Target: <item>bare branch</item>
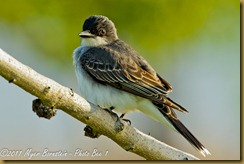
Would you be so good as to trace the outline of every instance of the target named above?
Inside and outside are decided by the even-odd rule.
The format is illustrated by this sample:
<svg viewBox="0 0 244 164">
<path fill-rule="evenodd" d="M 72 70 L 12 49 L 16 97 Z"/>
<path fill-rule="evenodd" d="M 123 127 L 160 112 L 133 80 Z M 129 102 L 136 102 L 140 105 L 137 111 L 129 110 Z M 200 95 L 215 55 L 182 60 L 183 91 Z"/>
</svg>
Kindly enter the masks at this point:
<svg viewBox="0 0 244 164">
<path fill-rule="evenodd" d="M 0 50 L 0 75 L 10 82 L 15 84 L 31 94 L 37 97 L 46 105 L 54 109 L 60 109 L 73 117 L 86 124 L 94 131 L 99 134 L 107 136 L 118 144 L 123 148 L 128 151 L 132 152 L 141 156 L 149 160 L 196 160 L 199 159 L 194 156 L 176 149 L 161 142 L 152 137 L 145 134 L 141 132 L 124 121 L 119 119 L 116 115 L 110 113 L 105 110 L 101 109 L 94 105 L 88 102 L 70 89 L 61 85 L 54 81 L 36 72 L 29 67 L 19 62 L 1 49 Z"/>
</svg>

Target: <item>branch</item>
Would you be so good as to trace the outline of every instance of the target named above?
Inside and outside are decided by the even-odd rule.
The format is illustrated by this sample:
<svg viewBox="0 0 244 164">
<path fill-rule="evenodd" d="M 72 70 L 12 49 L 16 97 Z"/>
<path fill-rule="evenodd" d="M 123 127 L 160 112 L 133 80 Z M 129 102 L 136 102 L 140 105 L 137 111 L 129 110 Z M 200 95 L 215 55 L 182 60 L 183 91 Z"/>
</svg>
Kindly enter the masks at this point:
<svg viewBox="0 0 244 164">
<path fill-rule="evenodd" d="M 190 154 L 181 151 L 167 145 L 157 140 L 156 139 L 141 132 L 126 122 L 119 119 L 117 115 L 112 114 L 88 102 L 77 94 L 73 92 L 70 88 L 65 87 L 54 81 L 36 72 L 29 67 L 19 62 L 1 49 L 0 50 L 0 75 L 10 82 L 20 87 L 31 94 L 39 98 L 43 104 L 52 108 L 53 109 L 60 109 L 78 120 L 86 124 L 99 134 L 107 136 L 127 151 L 129 151 L 139 155 L 149 160 L 182 160 L 186 159 L 191 160 L 196 160 L 199 159 Z"/>
</svg>

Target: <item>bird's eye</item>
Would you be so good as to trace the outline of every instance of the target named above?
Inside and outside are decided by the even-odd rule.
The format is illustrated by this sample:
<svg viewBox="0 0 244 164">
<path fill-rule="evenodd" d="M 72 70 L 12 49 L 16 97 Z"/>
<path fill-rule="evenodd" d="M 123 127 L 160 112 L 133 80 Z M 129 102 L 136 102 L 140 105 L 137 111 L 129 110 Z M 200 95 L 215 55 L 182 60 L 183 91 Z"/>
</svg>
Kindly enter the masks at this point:
<svg viewBox="0 0 244 164">
<path fill-rule="evenodd" d="M 99 29 L 99 34 L 100 36 L 104 36 L 106 34 L 106 30 L 104 28 L 100 28 L 102 29 Z"/>
</svg>

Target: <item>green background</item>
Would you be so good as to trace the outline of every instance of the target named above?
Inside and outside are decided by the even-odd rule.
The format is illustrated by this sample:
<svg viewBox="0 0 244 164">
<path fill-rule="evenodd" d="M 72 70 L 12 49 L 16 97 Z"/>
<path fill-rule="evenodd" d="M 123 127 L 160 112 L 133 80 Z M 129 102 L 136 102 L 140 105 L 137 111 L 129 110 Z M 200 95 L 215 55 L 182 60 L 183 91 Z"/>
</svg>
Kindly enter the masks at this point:
<svg viewBox="0 0 244 164">
<path fill-rule="evenodd" d="M 78 35 L 81 30 L 83 22 L 89 15 L 105 15 L 114 22 L 120 38 L 129 44 L 141 54 L 155 69 L 160 75 L 170 82 L 173 87 L 173 92 L 168 96 L 189 110 L 189 115 L 178 114 L 181 120 L 206 147 L 213 154 L 204 158 L 184 139 L 180 136 L 140 113 L 127 114 L 126 117 L 132 121 L 132 125 L 144 132 L 149 133 L 154 137 L 171 145 L 203 159 L 240 159 L 240 1 L 234 0 L 139 0 L 85 0 L 81 1 L 75 0 L 10 0 L 6 1 L 0 0 L 0 47 L 20 61 L 41 73 L 68 87 L 73 88 L 75 92 L 79 93 L 72 62 L 72 54 L 74 49 L 80 45 L 80 39 Z M 31 101 L 36 98 L 17 87 L 0 78 L 0 130 L 0 149 L 5 148 L 12 150 L 26 150 L 31 147 L 34 151 L 43 151 L 45 147 L 51 151 L 66 150 L 72 153 L 78 148 L 92 152 L 95 148 L 103 152 L 110 151 L 106 157 L 70 157 L 58 159 L 99 159 L 142 159 L 139 156 L 126 152 L 109 139 L 103 136 L 94 140 L 83 136 L 83 129 L 85 125 L 75 120 L 61 111 L 50 121 L 38 118 L 31 110 Z M 57 158 L 44 158 L 39 156 L 32 159 L 55 159 Z M 22 156 L 13 159 L 28 159 Z M 0 159 L 11 159 L 13 158 L 4 158 L 0 156 Z"/>
</svg>

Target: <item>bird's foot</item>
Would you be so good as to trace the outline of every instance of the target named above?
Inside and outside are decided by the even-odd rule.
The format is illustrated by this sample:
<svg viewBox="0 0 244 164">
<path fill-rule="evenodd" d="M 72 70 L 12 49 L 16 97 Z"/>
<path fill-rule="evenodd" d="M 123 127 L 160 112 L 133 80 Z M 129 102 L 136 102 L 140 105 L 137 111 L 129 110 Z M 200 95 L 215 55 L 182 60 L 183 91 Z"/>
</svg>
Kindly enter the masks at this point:
<svg viewBox="0 0 244 164">
<path fill-rule="evenodd" d="M 114 111 L 112 110 L 116 108 L 112 106 L 109 108 L 105 108 L 103 109 L 110 113 L 113 118 L 116 119 L 115 128 L 116 131 L 119 132 L 123 130 L 124 129 L 124 125 L 121 121 L 121 119 L 126 122 L 130 125 L 131 125 L 131 121 L 127 119 L 123 119 L 123 118 L 125 115 L 125 113 L 123 113 L 119 118 L 117 114 L 113 112 Z"/>
<path fill-rule="evenodd" d="M 126 115 L 125 114 L 124 112 L 120 117 L 120 119 L 124 120 L 126 122 L 130 125 L 131 125 L 131 121 L 128 119 L 126 119 L 122 118 Z"/>
</svg>

